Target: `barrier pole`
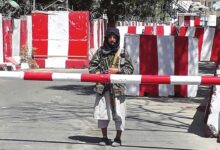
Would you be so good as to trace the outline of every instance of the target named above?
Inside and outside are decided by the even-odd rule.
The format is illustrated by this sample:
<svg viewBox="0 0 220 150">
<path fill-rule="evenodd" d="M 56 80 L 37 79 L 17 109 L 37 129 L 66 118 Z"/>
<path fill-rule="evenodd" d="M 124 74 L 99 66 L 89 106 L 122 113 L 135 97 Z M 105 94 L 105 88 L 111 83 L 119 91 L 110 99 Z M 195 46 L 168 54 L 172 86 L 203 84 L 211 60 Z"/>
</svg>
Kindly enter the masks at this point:
<svg viewBox="0 0 220 150">
<path fill-rule="evenodd" d="M 28 71 L 3 71 L 1 72 L 0 73 L 0 79 L 4 79 L 25 80 L 31 80 L 52 81 L 67 81 L 86 82 L 90 82 L 111 83 L 124 83 L 131 84 L 135 83 L 144 84 L 161 84 L 182 85 L 220 85 L 220 77 L 216 76 L 168 76 L 146 75 L 136 75 L 104 74 L 92 74 L 70 73 L 56 73 L 50 72 Z"/>
</svg>

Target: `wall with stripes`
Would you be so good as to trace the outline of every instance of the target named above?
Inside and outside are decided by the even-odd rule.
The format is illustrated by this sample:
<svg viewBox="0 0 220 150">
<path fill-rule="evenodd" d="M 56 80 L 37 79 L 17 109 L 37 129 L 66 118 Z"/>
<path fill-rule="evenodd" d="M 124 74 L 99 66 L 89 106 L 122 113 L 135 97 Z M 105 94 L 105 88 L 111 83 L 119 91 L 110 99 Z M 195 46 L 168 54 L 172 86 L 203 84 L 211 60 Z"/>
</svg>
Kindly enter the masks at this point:
<svg viewBox="0 0 220 150">
<path fill-rule="evenodd" d="M 178 22 L 179 26 L 188 26 L 186 27 L 191 26 L 200 26 L 204 25 L 204 22 L 202 21 L 200 16 L 179 16 L 178 18 Z"/>
<path fill-rule="evenodd" d="M 211 135 L 209 136 L 215 135 L 213 136 L 218 137 L 220 134 L 220 128 L 219 124 L 220 116 L 220 85 L 214 85 L 211 87 L 212 89 L 210 93 L 209 100 L 208 99 L 205 115 L 205 121 L 207 124 L 208 130 L 210 131 L 206 131 Z M 219 77 L 220 75 L 220 66 L 218 65 L 217 65 L 215 77 Z"/>
<path fill-rule="evenodd" d="M 145 26 L 148 24 L 146 22 L 136 21 L 117 21 L 116 24 L 116 26 Z"/>
<path fill-rule="evenodd" d="M 210 61 L 218 63 L 220 63 L 219 57 L 220 51 L 220 41 L 219 43 L 220 35 L 220 30 L 219 28 L 209 27 L 180 27 L 179 32 L 179 36 L 194 37 L 198 38 L 199 56 L 199 60 L 202 61 Z"/>
<path fill-rule="evenodd" d="M 120 38 L 121 36 L 120 42 L 120 46 L 123 47 L 124 47 L 124 38 L 126 34 L 136 34 L 153 35 L 159 35 L 163 36 L 170 35 L 175 35 L 173 36 L 177 35 L 177 28 L 175 26 L 169 25 L 161 25 L 157 26 L 118 26 L 117 28 L 119 29 L 120 33 Z"/>
<path fill-rule="evenodd" d="M 81 12 L 47 12 L 43 13 L 35 13 L 31 16 L 27 16 L 21 19 L 13 19 L 15 20 L 3 19 L 0 15 L 0 27 L 3 31 L 2 36 L 0 36 L 0 52 L 2 52 L 0 59 L 0 61 L 19 63 L 20 55 L 20 51 L 25 44 L 28 48 L 28 54 L 33 56 L 40 66 L 42 68 L 80 68 L 88 66 L 89 48 L 95 49 L 101 46 L 104 39 L 104 32 L 106 28 L 106 23 L 103 19 L 92 20 L 94 21 L 89 23 L 88 12 L 81 13 Z M 218 41 L 220 34 L 218 28 L 207 28 L 181 27 L 179 31 L 179 36 L 186 36 L 184 37 L 175 37 L 170 35 L 176 35 L 177 31 L 176 27 L 166 25 L 168 26 L 118 26 L 121 36 L 121 47 L 123 47 L 125 41 L 125 47 L 129 52 L 132 57 L 132 60 L 135 67 L 135 74 L 164 75 L 198 75 L 198 60 L 205 61 L 217 61 L 219 56 L 219 47 L 220 45 Z M 128 94 L 142 96 L 146 95 L 153 96 L 163 96 L 176 95 L 186 97 L 195 97 L 197 90 L 197 86 L 193 85 L 141 85 L 137 84 L 128 86 Z M 195 39 L 192 37 L 197 37 L 198 41 Z M 37 49 L 33 52 L 32 52 L 33 48 Z"/>
<path fill-rule="evenodd" d="M 32 18 L 29 16 L 25 16 L 27 17 L 23 17 L 20 19 L 8 19 L 6 18 L 2 19 L 2 30 L 3 46 L 3 50 L 4 62 L 12 62 L 18 69 L 21 57 L 20 59 L 20 53 L 23 48 L 24 50 L 26 46 L 29 50 L 33 46 L 30 46 L 32 41 L 28 33 L 31 32 L 31 27 L 30 29 L 31 24 L 30 23 L 28 27 L 29 20 Z M 29 45 L 30 47 L 27 46 Z"/>
<path fill-rule="evenodd" d="M 103 19 L 95 19 L 91 21 L 90 22 L 90 38 L 89 55 L 90 60 L 91 58 L 96 51 L 101 45 L 102 47 L 102 45 L 104 41 L 104 37 L 105 31 L 107 27 L 107 20 Z"/>
<path fill-rule="evenodd" d="M 133 74 L 150 75 L 198 75 L 198 43 L 196 38 L 188 37 L 161 36 L 147 35 L 125 35 L 125 47 L 131 56 L 133 64 L 135 69 Z M 132 95 L 145 96 L 143 95 L 152 96 L 172 96 L 174 95 L 184 97 L 195 97 L 197 92 L 197 85 L 175 85 L 177 86 L 169 85 L 145 85 L 133 84 L 128 86 L 128 95 Z"/>
<path fill-rule="evenodd" d="M 75 11 L 73 12 L 69 12 L 63 11 L 65 12 L 48 12 L 47 14 L 41 13 L 36 13 L 32 14 L 32 45 L 36 49 L 33 55 L 34 58 L 37 62 L 41 68 L 82 68 L 88 66 L 88 60 L 89 38 L 89 12 L 79 12 Z"/>
<path fill-rule="evenodd" d="M 3 41 L 3 48 L 0 49 L 3 52 L 0 56 L 3 57 L 4 55 L 4 62 L 11 62 L 19 67 L 20 59 L 20 53 L 25 47 L 28 48 L 28 54 L 33 56 L 41 68 L 84 68 L 88 66 L 89 34 L 89 12 L 76 12 L 78 11 L 70 12 L 60 11 L 58 12 L 49 12 L 33 13 L 32 16 L 26 16 L 20 19 L 4 19 L 0 16 L 2 22 L 1 26 L 3 33 L 1 37 L 0 42 Z"/>
</svg>

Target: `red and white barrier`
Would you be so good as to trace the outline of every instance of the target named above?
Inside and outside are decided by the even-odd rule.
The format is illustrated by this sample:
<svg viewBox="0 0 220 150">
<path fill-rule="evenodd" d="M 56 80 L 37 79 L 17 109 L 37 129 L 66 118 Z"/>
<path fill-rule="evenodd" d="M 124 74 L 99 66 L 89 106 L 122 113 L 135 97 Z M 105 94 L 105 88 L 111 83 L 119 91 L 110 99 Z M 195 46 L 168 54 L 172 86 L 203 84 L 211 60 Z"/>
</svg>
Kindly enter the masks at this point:
<svg viewBox="0 0 220 150">
<path fill-rule="evenodd" d="M 124 38 L 126 34 L 137 34 L 154 35 L 176 35 L 176 31 L 174 26 L 165 25 L 163 26 L 118 26 L 117 28 L 119 29 L 120 33 L 120 47 L 124 47 Z"/>
<path fill-rule="evenodd" d="M 144 33 L 146 35 L 162 35 L 160 36 L 167 35 L 176 35 L 176 28 L 175 26 L 167 25 L 163 25 L 161 26 L 145 26 Z"/>
<path fill-rule="evenodd" d="M 207 28 L 197 27 L 180 27 L 179 32 L 179 36 L 183 36 L 194 37 L 198 38 L 199 56 L 199 60 L 202 61 L 208 61 L 219 62 L 219 56 L 220 48 L 219 41 L 218 41 L 220 38 L 220 29 L 216 28 L 206 27 Z"/>
<path fill-rule="evenodd" d="M 120 35 L 120 47 L 124 47 L 124 38 L 126 34 L 142 34 L 144 30 L 144 26 L 118 26 L 117 28 L 119 29 Z"/>
<path fill-rule="evenodd" d="M 154 26 L 145 26 L 144 33 L 144 35 L 155 35 Z"/>
<path fill-rule="evenodd" d="M 129 53 L 132 59 L 133 64 L 135 69 L 133 74 L 150 75 L 187 75 L 191 76 L 198 75 L 198 46 L 197 39 L 190 37 L 183 37 L 161 36 L 137 35 L 125 35 L 125 48 Z M 153 96 L 163 96 L 176 95 L 184 97 L 195 97 L 197 92 L 197 86 L 189 86 L 183 85 L 179 86 L 163 85 L 143 85 L 135 84 L 137 85 L 128 86 L 129 91 L 128 92 L 129 95 L 135 95 L 142 96 L 146 95 Z"/>
<path fill-rule="evenodd" d="M 3 19 L 3 41 L 4 57 L 4 61 L 7 62 L 13 63 L 18 69 L 19 67 L 20 61 L 20 57 L 21 49 L 26 47 L 27 45 L 27 34 L 28 32 L 27 27 L 27 23 L 26 18 L 22 18 L 20 19 Z"/>
<path fill-rule="evenodd" d="M 186 27 L 193 26 L 199 26 L 203 25 L 201 21 L 200 16 L 179 16 L 178 18 L 179 26 L 188 26 Z"/>
<path fill-rule="evenodd" d="M 26 42 L 28 50 L 28 54 L 30 57 L 33 53 L 34 54 L 35 49 L 34 48 L 32 45 L 32 16 L 26 16 L 27 26 L 27 33 L 26 34 L 27 38 L 27 42 Z"/>
<path fill-rule="evenodd" d="M 211 130 L 211 134 L 219 138 L 220 138 L 220 128 L 219 124 L 220 118 L 220 85 L 214 85 L 213 89 L 213 93 L 210 94 L 212 94 L 211 97 L 209 107 L 207 108 L 209 112 L 207 120 L 207 127 L 208 125 L 210 132 Z M 216 72 L 217 76 L 214 77 L 220 77 L 219 74 L 220 76 L 220 69 L 219 66 Z"/>
<path fill-rule="evenodd" d="M 116 24 L 116 26 L 146 26 L 147 24 L 148 23 L 137 21 L 117 21 Z"/>
<path fill-rule="evenodd" d="M 105 19 L 95 19 L 90 22 L 90 41 L 89 56 L 92 57 L 96 50 L 100 47 L 101 47 L 104 41 L 105 32 L 107 25 L 107 23 Z"/>
<path fill-rule="evenodd" d="M 57 12 L 33 13 L 32 16 L 32 33 L 33 41 L 32 45 L 35 49 L 34 57 L 37 62 L 41 68 L 82 68 L 88 66 L 88 59 L 89 37 L 89 12 L 78 12 L 76 11 L 72 12 L 61 11 Z"/>
<path fill-rule="evenodd" d="M 69 73 L 63 73 L 41 72 L 37 72 L 17 71 L 15 72 L 13 71 L 9 72 L 0 72 L 0 78 L 3 79 L 25 80 L 31 80 L 52 81 L 65 81 L 86 82 L 90 82 L 97 83 L 95 82 L 106 83 L 121 83 L 130 84 L 134 83 L 145 84 L 161 84 L 182 85 L 220 85 L 220 77 L 210 76 L 165 76 L 143 75 L 130 75 L 108 74 L 91 74 Z"/>
</svg>

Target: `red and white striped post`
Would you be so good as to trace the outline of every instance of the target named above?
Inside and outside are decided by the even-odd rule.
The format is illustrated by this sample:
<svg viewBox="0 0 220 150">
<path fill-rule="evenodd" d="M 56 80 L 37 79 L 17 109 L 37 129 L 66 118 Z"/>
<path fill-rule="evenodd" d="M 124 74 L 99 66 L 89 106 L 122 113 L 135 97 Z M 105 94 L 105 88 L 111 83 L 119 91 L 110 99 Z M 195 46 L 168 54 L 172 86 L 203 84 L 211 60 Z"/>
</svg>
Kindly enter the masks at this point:
<svg viewBox="0 0 220 150">
<path fill-rule="evenodd" d="M 0 79 L 5 79 L 26 80 L 30 80 L 51 81 L 68 81 L 83 82 L 87 82 L 114 83 L 124 83 L 131 84 L 135 83 L 144 84 L 162 84 L 181 85 L 220 85 L 220 77 L 214 76 L 167 76 L 145 75 L 129 75 L 107 74 L 92 74 L 70 73 L 63 73 L 41 72 L 33 72 L 23 71 L 15 72 L 17 71 L 13 71 L 9 72 L 0 72 Z"/>
</svg>

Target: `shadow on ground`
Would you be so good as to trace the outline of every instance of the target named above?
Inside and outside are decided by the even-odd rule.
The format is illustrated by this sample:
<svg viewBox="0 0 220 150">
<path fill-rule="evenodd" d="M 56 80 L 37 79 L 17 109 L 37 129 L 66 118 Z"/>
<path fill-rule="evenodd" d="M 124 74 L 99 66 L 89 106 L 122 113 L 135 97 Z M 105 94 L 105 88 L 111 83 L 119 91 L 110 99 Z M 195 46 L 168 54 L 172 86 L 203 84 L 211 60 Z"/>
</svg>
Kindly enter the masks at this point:
<svg viewBox="0 0 220 150">
<path fill-rule="evenodd" d="M 204 115 L 205 109 L 203 105 L 202 106 L 200 105 L 197 109 L 197 110 L 193 118 L 193 120 L 191 124 L 188 129 L 188 132 L 191 133 L 192 133 L 201 137 L 206 137 L 206 132 L 207 126 L 205 122 L 204 121 Z"/>
<path fill-rule="evenodd" d="M 59 90 L 68 91 L 72 91 L 77 93 L 77 95 L 90 95 L 95 94 L 94 90 L 92 89 L 94 89 L 94 85 L 83 85 L 77 84 L 79 85 L 69 85 L 55 86 L 51 86 L 46 88 L 46 89 Z"/>
<path fill-rule="evenodd" d="M 82 144 L 84 143 L 89 144 L 97 144 L 97 146 L 100 140 L 101 142 L 101 138 L 97 137 L 85 136 L 72 136 L 68 137 L 68 138 L 75 141 L 84 142 L 79 144 Z M 164 150 L 194 150 L 192 149 L 183 149 L 179 148 L 163 147 L 154 147 L 146 146 L 136 145 L 138 146 L 134 145 L 128 145 L 122 144 L 121 148 L 122 147 L 135 148 L 151 149 Z"/>
<path fill-rule="evenodd" d="M 67 137 L 72 140 L 81 142 L 88 143 L 98 144 L 101 140 L 101 138 L 99 137 L 83 136 L 69 136 L 71 137 Z"/>
</svg>

